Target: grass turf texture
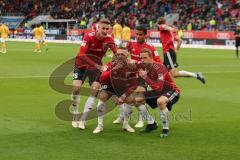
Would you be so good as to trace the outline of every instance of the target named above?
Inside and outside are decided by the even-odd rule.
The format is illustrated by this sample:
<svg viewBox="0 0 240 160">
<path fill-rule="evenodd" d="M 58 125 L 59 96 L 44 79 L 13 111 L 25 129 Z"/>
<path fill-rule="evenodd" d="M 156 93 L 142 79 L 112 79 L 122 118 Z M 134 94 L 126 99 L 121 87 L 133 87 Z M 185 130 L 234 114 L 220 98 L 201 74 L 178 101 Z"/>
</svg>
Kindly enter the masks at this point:
<svg viewBox="0 0 240 160">
<path fill-rule="evenodd" d="M 138 131 L 132 134 L 121 131 L 121 125 L 116 125 L 112 124 L 118 113 L 118 109 L 116 109 L 105 116 L 104 123 L 104 132 L 98 135 L 91 134 L 93 130 L 97 125 L 97 118 L 87 122 L 87 129 L 83 131 L 71 127 L 71 122 L 62 121 L 56 117 L 54 110 L 57 103 L 62 100 L 70 98 L 70 95 L 61 94 L 56 92 L 49 87 L 48 80 L 48 76 L 61 64 L 75 56 L 78 50 L 78 45 L 68 44 L 49 44 L 49 51 L 41 53 L 33 53 L 34 43 L 8 42 L 8 54 L 0 54 L 0 159 L 5 160 L 22 159 L 26 160 L 71 159 L 126 159 L 191 160 L 209 160 L 216 159 L 221 160 L 225 159 L 232 160 L 237 160 L 240 156 L 239 152 L 240 140 L 239 136 L 240 110 L 240 87 L 239 83 L 240 75 L 240 60 L 236 60 L 234 51 L 226 50 L 190 49 L 181 49 L 178 60 L 181 69 L 192 71 L 201 71 L 206 75 L 207 85 L 202 85 L 198 80 L 182 78 L 175 80 L 182 91 L 180 101 L 175 105 L 171 114 L 170 123 L 171 132 L 169 137 L 165 139 L 159 138 L 161 123 L 159 123 L 159 129 L 150 134 L 143 134 Z M 159 122 L 159 118 L 159 110 L 150 110 Z M 135 111 L 131 122 L 133 126 L 137 118 Z M 81 112 L 86 97 L 82 97 L 82 101 L 80 107 Z M 66 79 L 66 83 L 71 84 L 71 76 Z M 161 53 L 160 47 L 158 52 Z"/>
</svg>

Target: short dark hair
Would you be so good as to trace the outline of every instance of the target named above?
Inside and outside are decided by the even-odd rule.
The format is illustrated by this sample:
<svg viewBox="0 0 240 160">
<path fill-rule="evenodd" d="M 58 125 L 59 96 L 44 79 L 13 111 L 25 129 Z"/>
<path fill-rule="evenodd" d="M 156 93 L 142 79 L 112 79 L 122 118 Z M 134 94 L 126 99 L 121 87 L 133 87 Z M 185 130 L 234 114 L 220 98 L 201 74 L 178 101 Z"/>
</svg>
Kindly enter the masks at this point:
<svg viewBox="0 0 240 160">
<path fill-rule="evenodd" d="M 164 17 L 160 17 L 159 19 L 158 17 L 157 24 L 165 24 L 166 22 L 166 21 Z"/>
<path fill-rule="evenodd" d="M 152 57 L 152 51 L 151 50 L 147 48 L 143 48 L 140 52 L 140 54 L 143 53 L 147 53 L 149 57 L 153 58 Z"/>
<path fill-rule="evenodd" d="M 99 20 L 99 23 L 102 24 L 109 24 L 107 25 L 111 24 L 109 20 L 105 18 L 103 18 Z"/>
<path fill-rule="evenodd" d="M 144 31 L 143 32 L 146 36 L 147 32 L 147 28 L 145 26 L 141 25 L 139 26 L 138 27 L 137 25 L 136 30 L 140 31 Z"/>
</svg>

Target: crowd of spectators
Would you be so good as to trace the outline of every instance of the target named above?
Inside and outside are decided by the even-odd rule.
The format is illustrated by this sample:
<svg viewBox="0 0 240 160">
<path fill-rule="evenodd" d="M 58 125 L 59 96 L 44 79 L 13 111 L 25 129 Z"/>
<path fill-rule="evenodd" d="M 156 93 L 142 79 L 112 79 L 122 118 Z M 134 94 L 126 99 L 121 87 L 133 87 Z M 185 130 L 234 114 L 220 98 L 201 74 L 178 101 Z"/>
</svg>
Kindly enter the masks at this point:
<svg viewBox="0 0 240 160">
<path fill-rule="evenodd" d="M 28 20 L 39 15 L 50 15 L 56 19 L 76 19 L 79 20 L 78 27 L 83 28 L 89 28 L 94 21 L 98 18 L 104 16 L 108 18 L 113 22 L 116 18 L 123 23 L 128 23 L 132 29 L 139 24 L 143 24 L 150 28 L 154 28 L 157 18 L 172 13 L 179 13 L 179 19 L 173 23 L 178 27 L 185 30 L 231 30 L 234 25 L 240 20 L 240 0 L 56 0 L 0 0 L 0 15 L 5 15 L 10 14 L 23 15 Z"/>
</svg>

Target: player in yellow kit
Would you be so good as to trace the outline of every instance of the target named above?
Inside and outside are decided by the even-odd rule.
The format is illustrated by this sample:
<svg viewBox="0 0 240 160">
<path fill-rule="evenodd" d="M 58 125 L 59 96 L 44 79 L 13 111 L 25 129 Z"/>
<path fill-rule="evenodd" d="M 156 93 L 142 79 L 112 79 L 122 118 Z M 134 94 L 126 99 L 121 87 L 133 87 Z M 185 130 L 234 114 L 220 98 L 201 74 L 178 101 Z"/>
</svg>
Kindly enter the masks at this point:
<svg viewBox="0 0 240 160">
<path fill-rule="evenodd" d="M 123 28 L 122 35 L 122 40 L 126 42 L 130 42 L 131 38 L 131 30 L 128 23 L 125 23 Z"/>
<path fill-rule="evenodd" d="M 35 42 L 35 48 L 34 52 L 39 52 L 40 54 L 41 50 L 41 41 L 44 33 L 43 32 L 40 28 L 40 25 L 36 25 L 36 26 L 33 30 L 32 32 L 34 36 Z"/>
<path fill-rule="evenodd" d="M 115 20 L 115 25 L 113 26 L 113 30 L 114 40 L 116 45 L 120 45 L 122 38 L 122 26 L 121 26 L 119 21 L 117 20 Z"/>
<path fill-rule="evenodd" d="M 1 44 L 1 48 L 0 52 L 2 53 L 6 53 L 7 52 L 6 45 L 6 38 L 8 37 L 9 33 L 9 29 L 5 24 L 1 23 L 0 24 L 0 36 L 1 36 L 0 40 Z"/>
<path fill-rule="evenodd" d="M 41 24 L 39 28 L 40 28 L 40 29 L 43 33 L 41 40 L 41 45 L 44 45 L 46 49 L 46 52 L 48 50 L 48 46 L 46 41 L 45 38 L 46 37 L 44 28 Z"/>
</svg>

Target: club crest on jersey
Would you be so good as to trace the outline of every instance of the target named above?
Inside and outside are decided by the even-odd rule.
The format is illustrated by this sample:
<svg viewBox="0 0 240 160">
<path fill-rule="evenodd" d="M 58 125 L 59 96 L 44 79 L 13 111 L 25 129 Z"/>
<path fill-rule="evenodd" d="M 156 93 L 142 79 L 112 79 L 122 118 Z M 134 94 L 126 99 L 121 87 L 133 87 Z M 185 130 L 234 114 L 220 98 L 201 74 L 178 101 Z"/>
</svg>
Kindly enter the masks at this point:
<svg viewBox="0 0 240 160">
<path fill-rule="evenodd" d="M 81 46 L 84 47 L 86 46 L 86 41 L 82 41 Z"/>
<path fill-rule="evenodd" d="M 163 80 L 163 74 L 158 74 L 158 80 Z"/>
</svg>

